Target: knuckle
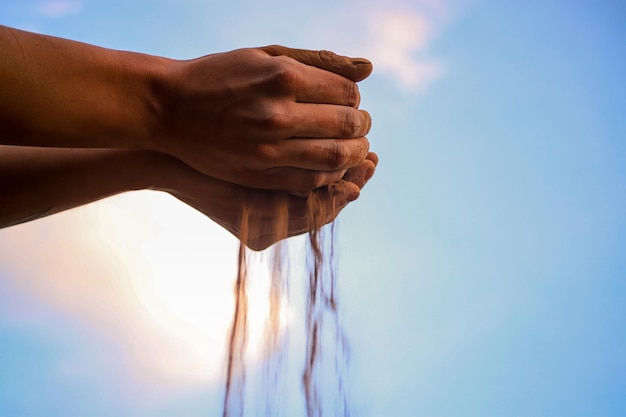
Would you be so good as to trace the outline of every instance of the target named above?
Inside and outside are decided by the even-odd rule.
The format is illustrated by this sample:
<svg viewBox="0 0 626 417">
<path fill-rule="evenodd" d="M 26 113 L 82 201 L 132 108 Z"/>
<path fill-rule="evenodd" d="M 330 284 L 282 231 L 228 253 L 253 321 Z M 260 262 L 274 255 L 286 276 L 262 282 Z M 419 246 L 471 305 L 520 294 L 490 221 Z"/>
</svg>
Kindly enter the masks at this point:
<svg viewBox="0 0 626 417">
<path fill-rule="evenodd" d="M 284 52 L 285 47 L 276 44 L 272 44 L 264 47 L 258 48 L 260 49 L 269 55 L 272 56 L 282 55 Z"/>
<path fill-rule="evenodd" d="M 360 95 L 358 87 L 356 83 L 349 81 L 347 81 L 345 85 L 345 98 L 347 105 L 357 108 L 360 103 Z"/>
<path fill-rule="evenodd" d="M 269 144 L 257 144 L 255 151 L 256 160 L 260 163 L 262 167 L 271 167 L 276 165 L 276 161 L 280 160 L 281 156 L 281 152 L 276 146 Z M 259 178 L 255 175 L 252 175 L 256 178 L 249 178 L 253 181 Z"/>
<path fill-rule="evenodd" d="M 347 149 L 341 143 L 337 141 L 333 141 L 329 147 L 327 151 L 327 157 L 328 165 L 330 169 L 335 170 L 340 169 L 348 165 L 350 159 L 350 155 Z"/>
<path fill-rule="evenodd" d="M 271 75 L 268 80 L 270 84 L 277 93 L 283 93 L 288 94 L 292 93 L 296 90 L 299 80 L 299 74 L 290 57 L 283 56 L 272 57 L 272 62 Z"/>
<path fill-rule="evenodd" d="M 280 132 L 288 128 L 290 121 L 289 117 L 281 107 L 275 104 L 265 104 L 262 110 L 256 111 L 256 129 L 266 132 Z"/>
<path fill-rule="evenodd" d="M 363 122 L 361 119 L 359 112 L 349 107 L 348 107 L 343 110 L 343 115 L 341 127 L 341 133 L 343 138 L 351 138 L 360 136 L 359 133 L 361 131 Z"/>
<path fill-rule="evenodd" d="M 333 64 L 335 60 L 335 56 L 336 56 L 333 52 L 326 50 L 321 50 L 319 51 L 318 52 L 318 56 L 321 63 L 326 66 Z"/>
</svg>

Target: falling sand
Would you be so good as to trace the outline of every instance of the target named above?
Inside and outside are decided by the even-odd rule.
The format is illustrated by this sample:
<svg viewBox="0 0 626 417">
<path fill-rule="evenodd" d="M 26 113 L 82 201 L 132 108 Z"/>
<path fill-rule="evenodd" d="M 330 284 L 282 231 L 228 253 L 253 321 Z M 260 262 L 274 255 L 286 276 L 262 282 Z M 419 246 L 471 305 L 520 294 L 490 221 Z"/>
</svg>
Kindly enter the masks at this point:
<svg viewBox="0 0 626 417">
<path fill-rule="evenodd" d="M 315 194 L 310 194 L 307 203 L 310 218 L 312 223 L 307 242 L 307 278 L 305 319 L 306 349 L 301 378 L 304 401 L 308 417 L 320 417 L 324 415 L 348 415 L 348 404 L 344 386 L 344 375 L 341 371 L 347 367 L 347 343 L 339 322 L 336 286 L 336 274 L 334 246 L 334 223 L 324 228 L 326 214 L 321 211 Z M 235 284 L 235 307 L 228 343 L 228 354 L 223 413 L 223 417 L 238 417 L 244 415 L 246 392 L 246 353 L 248 338 L 248 285 L 250 276 L 255 266 L 250 258 L 252 254 L 241 242 L 239 249 L 237 278 Z M 262 395 L 266 397 L 264 410 L 256 410 L 257 414 L 271 415 L 276 407 L 277 385 L 284 363 L 279 356 L 281 340 L 280 321 L 286 298 L 290 269 L 287 242 L 281 241 L 270 248 L 270 265 L 269 312 L 264 337 L 263 371 L 265 382 Z M 282 223 L 286 234 L 287 205 L 283 204 L 276 216 L 278 225 Z M 246 242 L 245 233 L 248 229 L 251 216 L 249 210 L 244 210 L 241 241 Z M 332 363 L 330 370 L 335 375 L 321 375 L 328 367 L 322 368 L 322 361 L 326 359 Z M 334 358 L 324 358 L 323 353 L 335 354 Z M 332 388 L 325 384 L 333 380 L 336 386 Z M 338 398 L 323 398 L 327 392 Z M 322 379 L 325 383 L 323 391 L 321 385 Z M 325 333 L 334 337 L 324 337 Z M 333 346 L 323 346 L 332 342 Z"/>
<path fill-rule="evenodd" d="M 303 321 L 305 344 L 297 381 L 290 380 L 278 386 L 285 374 L 286 350 L 285 332 L 281 332 L 281 316 L 289 300 L 288 289 L 290 281 L 289 248 L 284 238 L 296 233 L 290 230 L 293 226 L 289 217 L 291 196 L 274 197 L 272 215 L 260 219 L 255 208 L 260 206 L 252 203 L 245 206 L 241 214 L 240 241 L 237 276 L 234 289 L 235 307 L 227 345 L 227 357 L 223 417 L 242 417 L 245 411 L 257 415 L 274 416 L 280 404 L 293 403 L 294 384 L 300 384 L 299 392 L 307 417 L 346 416 L 350 414 L 345 382 L 349 354 L 346 337 L 339 320 L 335 250 L 335 222 L 328 224 L 347 202 L 337 202 L 335 198 L 337 188 L 330 186 L 322 192 L 313 192 L 300 200 L 306 203 L 305 213 L 299 217 L 305 218 L 307 235 L 306 248 L 306 281 Z M 259 233 L 259 228 L 267 234 L 271 233 L 276 243 L 269 250 L 269 313 L 263 337 L 263 346 L 249 346 L 249 306 L 248 291 L 251 278 L 259 263 L 254 260 L 257 254 L 247 248 Z M 246 354 L 249 349 L 263 352 L 257 368 L 262 370 L 261 405 L 252 406 L 246 403 L 251 397 L 246 383 L 249 369 Z M 361 188 L 373 173 L 378 158 L 371 152 L 365 164 L 348 172 L 344 178 Z"/>
</svg>

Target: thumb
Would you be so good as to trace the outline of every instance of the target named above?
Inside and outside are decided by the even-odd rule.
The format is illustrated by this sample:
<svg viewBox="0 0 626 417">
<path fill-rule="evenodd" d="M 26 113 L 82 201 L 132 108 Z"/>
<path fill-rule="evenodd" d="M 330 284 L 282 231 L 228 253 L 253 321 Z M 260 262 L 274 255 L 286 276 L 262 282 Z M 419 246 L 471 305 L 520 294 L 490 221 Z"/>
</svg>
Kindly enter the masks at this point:
<svg viewBox="0 0 626 417">
<path fill-rule="evenodd" d="M 338 55 L 332 52 L 323 50 L 317 51 L 312 50 L 296 49 L 275 45 L 259 48 L 271 56 L 286 56 L 296 60 L 304 64 L 312 66 L 335 73 L 356 82 L 360 81 L 368 77 L 372 71 L 372 65 L 369 60 L 362 58 L 354 58 Z"/>
</svg>

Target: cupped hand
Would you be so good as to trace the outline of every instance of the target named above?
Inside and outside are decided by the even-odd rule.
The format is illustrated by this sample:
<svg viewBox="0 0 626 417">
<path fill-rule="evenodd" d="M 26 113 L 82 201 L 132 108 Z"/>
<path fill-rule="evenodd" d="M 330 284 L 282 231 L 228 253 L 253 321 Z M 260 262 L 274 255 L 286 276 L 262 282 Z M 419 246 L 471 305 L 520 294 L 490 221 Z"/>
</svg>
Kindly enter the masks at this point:
<svg viewBox="0 0 626 417">
<path fill-rule="evenodd" d="M 340 180 L 348 169 L 364 161 L 370 147 L 365 135 L 370 131 L 371 121 L 369 113 L 358 109 L 360 95 L 356 82 L 368 76 L 372 67 L 368 60 L 342 57 L 326 51 L 310 51 L 271 46 L 263 48 L 238 50 L 212 55 L 188 61 L 174 61 L 166 83 L 158 88 L 161 99 L 160 122 L 153 148 L 177 157 L 198 171 L 215 178 L 254 188 L 305 192 Z"/>
<path fill-rule="evenodd" d="M 299 197 L 283 192 L 254 189 L 211 178 L 197 172 L 179 163 L 176 168 L 176 179 L 172 188 L 166 190 L 175 197 L 200 211 L 222 226 L 253 250 L 262 250 L 283 239 L 308 232 L 314 228 L 331 222 L 348 203 L 358 198 L 361 189 L 374 173 L 378 159 L 374 153 L 369 153 L 364 160 L 354 167 L 348 169 L 343 178 L 328 186 L 314 190 L 306 197 Z M 315 200 L 315 212 L 311 211 L 310 198 Z M 242 228 L 242 219 L 247 227 Z"/>
</svg>

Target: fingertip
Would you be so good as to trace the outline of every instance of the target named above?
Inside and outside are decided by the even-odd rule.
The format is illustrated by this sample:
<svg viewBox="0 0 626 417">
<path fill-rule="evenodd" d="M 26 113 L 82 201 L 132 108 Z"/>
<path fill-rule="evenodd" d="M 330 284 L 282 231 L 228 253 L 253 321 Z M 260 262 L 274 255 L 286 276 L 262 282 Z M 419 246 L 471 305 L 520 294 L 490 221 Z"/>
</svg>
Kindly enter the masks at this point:
<svg viewBox="0 0 626 417">
<path fill-rule="evenodd" d="M 290 55 L 290 51 L 291 52 L 295 51 L 290 48 L 275 44 L 271 44 L 273 45 L 268 45 L 261 47 L 258 48 L 267 54 L 271 56 Z"/>
<path fill-rule="evenodd" d="M 354 73 L 352 78 L 356 83 L 363 80 L 370 76 L 373 70 L 372 62 L 364 58 L 353 58 L 351 59 L 353 70 L 354 68 Z"/>
<path fill-rule="evenodd" d="M 346 188 L 347 186 L 346 195 L 346 199 L 348 202 L 352 202 L 359 198 L 360 194 L 360 188 L 355 184 L 350 182 L 346 182 Z"/>
<path fill-rule="evenodd" d="M 377 154 L 373 152 L 369 152 L 367 156 L 366 155 L 366 159 L 372 162 L 373 162 L 374 166 L 377 166 L 378 164 L 379 159 Z"/>
<path fill-rule="evenodd" d="M 366 181 L 365 177 L 366 165 L 367 161 L 363 161 L 358 165 L 349 170 L 343 178 L 346 183 L 355 185 L 359 189 L 364 186 Z M 371 162 L 368 163 L 371 164 Z"/>
<path fill-rule="evenodd" d="M 369 112 L 365 110 L 359 110 L 364 116 L 364 117 L 366 121 L 366 128 L 363 136 L 367 135 L 370 131 L 372 126 L 372 120 L 371 116 Z"/>
<path fill-rule="evenodd" d="M 365 177 L 365 182 L 369 181 L 369 179 L 371 179 L 375 172 L 375 165 L 372 164 L 372 165 L 367 168 L 365 172 L 364 179 Z"/>
</svg>

